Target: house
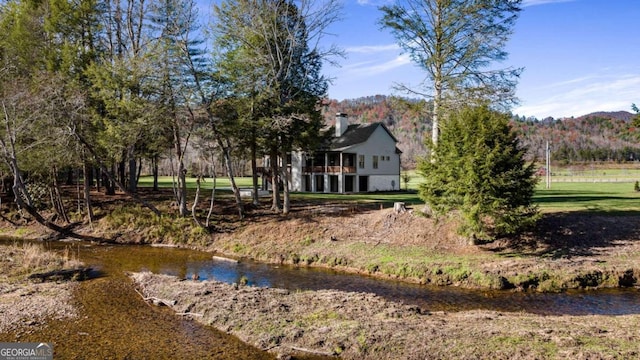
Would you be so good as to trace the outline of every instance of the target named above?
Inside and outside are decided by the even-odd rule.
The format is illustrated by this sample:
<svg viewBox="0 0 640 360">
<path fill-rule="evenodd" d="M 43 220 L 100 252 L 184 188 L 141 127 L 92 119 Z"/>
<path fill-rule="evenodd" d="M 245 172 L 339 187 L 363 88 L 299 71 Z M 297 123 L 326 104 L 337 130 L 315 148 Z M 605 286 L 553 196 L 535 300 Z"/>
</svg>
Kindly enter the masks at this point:
<svg viewBox="0 0 640 360">
<path fill-rule="evenodd" d="M 303 152 L 293 152 L 291 158 L 289 172 L 291 190 L 303 192 L 321 192 L 340 193 L 386 191 L 400 190 L 400 156 L 401 152 L 396 146 L 397 140 L 386 126 L 382 123 L 355 124 L 349 125 L 346 114 L 338 113 L 336 118 L 335 135 L 329 142 L 313 153 Z"/>
</svg>

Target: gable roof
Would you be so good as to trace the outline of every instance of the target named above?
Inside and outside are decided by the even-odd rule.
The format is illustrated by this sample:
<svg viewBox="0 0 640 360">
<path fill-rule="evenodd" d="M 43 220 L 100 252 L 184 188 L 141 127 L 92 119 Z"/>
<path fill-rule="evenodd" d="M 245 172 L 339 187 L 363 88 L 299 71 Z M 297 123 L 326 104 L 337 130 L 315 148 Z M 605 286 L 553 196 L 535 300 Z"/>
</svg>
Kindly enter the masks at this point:
<svg viewBox="0 0 640 360">
<path fill-rule="evenodd" d="M 369 138 L 376 130 L 377 128 L 382 127 L 393 141 L 397 143 L 398 141 L 384 124 L 380 122 L 374 122 L 376 123 L 354 124 L 349 125 L 346 131 L 339 137 L 332 138 L 329 145 L 329 149 L 334 150 L 340 150 L 355 145 L 366 142 Z"/>
</svg>

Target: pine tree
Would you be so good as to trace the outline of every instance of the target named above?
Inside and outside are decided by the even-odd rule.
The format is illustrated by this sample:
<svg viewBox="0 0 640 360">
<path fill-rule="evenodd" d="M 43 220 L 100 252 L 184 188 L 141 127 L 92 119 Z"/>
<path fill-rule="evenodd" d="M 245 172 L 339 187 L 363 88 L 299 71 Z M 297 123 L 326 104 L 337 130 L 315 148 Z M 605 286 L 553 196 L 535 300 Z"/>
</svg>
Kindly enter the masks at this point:
<svg viewBox="0 0 640 360">
<path fill-rule="evenodd" d="M 457 210 L 462 216 L 460 232 L 474 240 L 479 238 L 487 240 L 497 236 L 517 233 L 525 227 L 534 223 L 537 218 L 537 208 L 531 203 L 537 181 L 534 175 L 534 165 L 525 161 L 526 149 L 520 145 L 515 133 L 509 125 L 509 116 L 492 110 L 485 106 L 480 107 L 468 107 L 453 113 L 449 119 L 443 123 L 441 135 L 437 146 L 430 142 L 426 145 L 435 150 L 436 162 L 429 159 L 421 159 L 418 169 L 424 179 L 424 183 L 420 185 L 419 195 L 431 208 L 434 213 L 441 215 Z"/>
<path fill-rule="evenodd" d="M 323 122 L 317 105 L 326 92 L 329 80 L 321 74 L 322 63 L 341 53 L 338 49 L 331 47 L 325 50 L 320 45 L 327 29 L 339 16 L 340 5 L 338 1 L 317 2 L 306 0 L 296 2 L 285 0 L 227 0 L 213 7 L 217 20 L 213 27 L 218 53 L 217 66 L 223 75 L 233 83 L 233 93 L 243 105 L 238 109 L 241 120 L 246 129 L 247 139 L 241 139 L 249 144 L 253 158 L 259 142 L 269 154 L 271 159 L 281 158 L 286 163 L 286 153 L 302 144 L 310 146 Z M 271 161 L 271 172 L 273 188 L 272 208 L 286 214 L 290 207 L 286 170 L 287 164 L 279 165 L 277 161 Z M 283 181 L 284 199 L 280 204 L 278 181 Z"/>
<path fill-rule="evenodd" d="M 489 100 L 496 104 L 508 105 L 514 101 L 516 81 L 523 69 L 509 67 L 500 69 L 495 65 L 508 57 L 505 47 L 521 8 L 522 0 L 495 0 L 489 1 L 467 0 L 407 0 L 381 7 L 383 15 L 380 24 L 391 31 L 398 43 L 416 65 L 424 70 L 426 77 L 417 88 L 399 83 L 398 88 L 411 94 L 419 94 L 434 100 L 431 114 L 432 126 L 432 142 L 437 143 L 439 135 L 439 117 L 462 102 L 481 101 Z"/>
</svg>

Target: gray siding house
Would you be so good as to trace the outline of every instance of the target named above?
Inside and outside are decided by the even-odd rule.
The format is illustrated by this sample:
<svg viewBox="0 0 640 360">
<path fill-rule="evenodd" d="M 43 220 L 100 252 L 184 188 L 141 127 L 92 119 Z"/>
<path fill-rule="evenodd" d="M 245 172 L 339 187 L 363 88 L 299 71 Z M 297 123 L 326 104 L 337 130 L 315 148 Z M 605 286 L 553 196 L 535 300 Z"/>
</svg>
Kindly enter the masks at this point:
<svg viewBox="0 0 640 360">
<path fill-rule="evenodd" d="M 330 142 L 313 153 L 301 152 L 292 152 L 289 172 L 291 191 L 340 193 L 386 191 L 400 190 L 400 156 L 401 152 L 396 145 L 398 141 L 383 123 L 355 124 L 349 125 L 346 114 L 338 113 L 336 118 L 335 135 Z"/>
</svg>

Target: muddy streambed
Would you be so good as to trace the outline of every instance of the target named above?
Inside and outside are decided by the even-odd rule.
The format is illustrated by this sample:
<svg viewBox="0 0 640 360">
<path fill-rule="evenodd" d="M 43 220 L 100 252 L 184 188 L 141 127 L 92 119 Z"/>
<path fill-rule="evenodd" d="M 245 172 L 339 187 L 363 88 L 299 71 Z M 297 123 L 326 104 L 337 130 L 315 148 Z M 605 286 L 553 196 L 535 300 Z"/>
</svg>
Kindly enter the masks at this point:
<svg viewBox="0 0 640 360">
<path fill-rule="evenodd" d="M 272 355 L 244 343 L 235 337 L 176 315 L 170 309 L 148 305 L 135 290 L 134 285 L 124 271 L 131 269 L 147 269 L 161 272 L 165 269 L 162 264 L 167 261 L 172 269 L 176 269 L 180 263 L 207 259 L 207 254 L 178 251 L 162 251 L 139 247 L 118 247 L 112 248 L 79 243 L 47 244 L 50 248 L 70 247 L 84 263 L 93 268 L 90 280 L 78 283 L 74 295 L 74 304 L 78 310 L 78 316 L 70 319 L 50 320 L 43 326 L 32 326 L 14 333 L 0 333 L 0 342 L 50 342 L 54 344 L 55 357 L 63 359 L 274 359 Z"/>
<path fill-rule="evenodd" d="M 125 273 L 145 271 L 187 278 L 213 279 L 230 283 L 238 283 L 245 280 L 251 285 L 301 290 L 333 289 L 337 290 L 374 293 L 391 300 L 419 306 L 428 311 L 456 311 L 483 309 L 507 312 L 525 312 L 544 315 L 613 315 L 640 314 L 640 293 L 637 289 L 572 292 L 557 294 L 519 293 L 503 291 L 482 291 L 442 287 L 430 287 L 336 272 L 330 270 L 269 265 L 247 262 L 236 263 L 212 258 L 212 254 L 193 250 L 139 246 L 101 246 L 82 243 L 54 243 L 51 247 L 70 247 L 80 260 L 94 269 L 94 278 L 80 283 L 76 291 L 75 299 L 80 314 L 78 318 L 60 321 L 51 321 L 48 325 L 19 334 L 0 334 L 1 341 L 43 341 L 55 343 L 56 354 L 63 358 L 250 358 L 271 358 L 271 355 L 241 342 L 236 338 L 190 321 L 181 319 L 166 308 L 153 307 L 144 302 Z"/>
</svg>

